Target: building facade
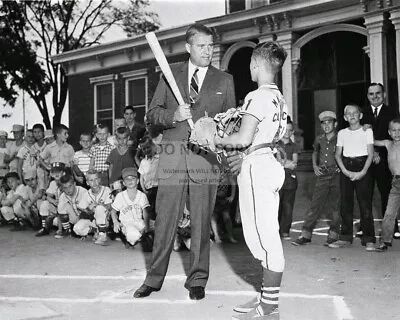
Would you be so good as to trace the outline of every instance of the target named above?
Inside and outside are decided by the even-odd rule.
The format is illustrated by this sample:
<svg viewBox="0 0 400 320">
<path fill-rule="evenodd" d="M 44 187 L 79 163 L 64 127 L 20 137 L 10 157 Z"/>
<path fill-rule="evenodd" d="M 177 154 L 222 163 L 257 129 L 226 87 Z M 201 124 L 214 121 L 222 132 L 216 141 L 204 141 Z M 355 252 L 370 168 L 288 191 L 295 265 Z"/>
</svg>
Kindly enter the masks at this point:
<svg viewBox="0 0 400 320">
<path fill-rule="evenodd" d="M 287 101 L 292 119 L 303 134 L 304 149 L 311 149 L 314 136 L 319 133 L 318 113 L 324 110 L 333 110 L 342 119 L 344 106 L 350 102 L 365 106 L 367 102 L 366 93 L 368 82 L 379 82 L 385 85 L 387 102 L 391 108 L 399 108 L 400 40 L 400 0 L 226 0 L 227 15 L 197 21 L 212 28 L 216 34 L 213 65 L 232 74 L 234 78 L 238 103 L 256 86 L 250 80 L 249 64 L 252 48 L 259 42 L 273 40 L 280 42 L 288 52 L 288 57 L 277 81 Z M 107 123 L 112 129 L 112 119 L 121 116 L 124 105 L 133 105 L 137 111 L 137 120 L 142 121 L 159 79 L 161 72 L 143 35 L 132 38 L 64 53 L 53 57 L 55 62 L 63 64 L 69 76 L 69 110 L 72 138 L 76 140 L 80 132 L 99 122 Z M 184 36 L 188 25 L 162 30 L 156 33 L 170 65 L 187 59 Z"/>
</svg>

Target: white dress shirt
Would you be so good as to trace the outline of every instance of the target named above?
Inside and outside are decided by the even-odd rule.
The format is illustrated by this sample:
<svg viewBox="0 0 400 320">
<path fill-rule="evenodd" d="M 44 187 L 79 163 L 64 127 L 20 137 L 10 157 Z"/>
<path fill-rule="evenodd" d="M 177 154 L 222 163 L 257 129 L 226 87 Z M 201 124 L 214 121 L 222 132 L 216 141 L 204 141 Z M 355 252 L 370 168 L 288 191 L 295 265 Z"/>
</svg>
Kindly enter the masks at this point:
<svg viewBox="0 0 400 320">
<path fill-rule="evenodd" d="M 190 93 L 190 87 L 191 79 L 197 67 L 197 69 L 199 69 L 197 73 L 199 89 L 199 93 L 200 92 L 204 79 L 208 69 L 208 65 L 207 67 L 199 67 L 194 65 L 189 58 L 188 80 L 188 85 L 189 91 Z"/>
</svg>

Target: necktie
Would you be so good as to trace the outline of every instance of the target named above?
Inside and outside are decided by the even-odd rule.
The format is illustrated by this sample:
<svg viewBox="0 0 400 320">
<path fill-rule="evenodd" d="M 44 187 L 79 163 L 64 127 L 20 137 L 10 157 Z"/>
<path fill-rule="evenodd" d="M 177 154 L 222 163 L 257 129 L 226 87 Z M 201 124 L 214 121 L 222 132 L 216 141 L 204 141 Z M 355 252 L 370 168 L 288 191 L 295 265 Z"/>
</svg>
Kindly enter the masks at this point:
<svg viewBox="0 0 400 320">
<path fill-rule="evenodd" d="M 377 118 L 378 114 L 378 107 L 374 107 L 374 118 Z"/>
<path fill-rule="evenodd" d="M 196 101 L 198 96 L 199 90 L 197 71 L 200 69 L 196 68 L 193 75 L 191 79 L 190 86 L 190 100 L 191 104 L 194 104 Z"/>
</svg>

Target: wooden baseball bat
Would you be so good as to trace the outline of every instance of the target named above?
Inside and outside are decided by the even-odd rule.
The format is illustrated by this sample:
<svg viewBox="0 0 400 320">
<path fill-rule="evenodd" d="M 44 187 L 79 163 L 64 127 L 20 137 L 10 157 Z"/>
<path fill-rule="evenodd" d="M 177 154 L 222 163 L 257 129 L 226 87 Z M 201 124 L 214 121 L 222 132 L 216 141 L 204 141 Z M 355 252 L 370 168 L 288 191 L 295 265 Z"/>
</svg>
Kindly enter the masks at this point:
<svg viewBox="0 0 400 320">
<path fill-rule="evenodd" d="M 158 41 L 154 32 L 148 32 L 145 36 L 148 43 L 158 63 L 160 68 L 164 75 L 167 81 L 170 86 L 173 93 L 178 102 L 179 106 L 185 104 L 174 77 L 170 67 L 168 63 L 161 47 Z M 193 121 L 191 118 L 186 120 L 193 131 L 194 125 Z"/>
</svg>

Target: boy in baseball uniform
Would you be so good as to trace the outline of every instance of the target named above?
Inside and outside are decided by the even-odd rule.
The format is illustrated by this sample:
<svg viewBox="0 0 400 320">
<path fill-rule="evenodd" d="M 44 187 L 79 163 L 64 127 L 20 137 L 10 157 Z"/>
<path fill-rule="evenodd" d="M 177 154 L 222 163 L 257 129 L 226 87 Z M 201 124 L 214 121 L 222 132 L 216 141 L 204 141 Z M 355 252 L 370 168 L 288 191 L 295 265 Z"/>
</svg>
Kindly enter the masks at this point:
<svg viewBox="0 0 400 320">
<path fill-rule="evenodd" d="M 130 167 L 122 170 L 122 175 L 123 181 L 127 189 L 117 194 L 115 199 L 111 206 L 111 215 L 113 222 L 114 233 L 122 232 L 126 238 L 126 241 L 133 246 L 138 242 L 139 242 L 143 234 L 149 230 L 149 215 L 148 211 L 149 203 L 145 194 L 137 189 L 138 182 L 137 171 L 136 167 Z M 117 214 L 119 211 L 119 217 Z"/>
<path fill-rule="evenodd" d="M 279 231 L 278 215 L 279 201 L 279 191 L 284 181 L 285 175 L 283 167 L 276 159 L 274 155 L 274 144 L 283 136 L 286 130 L 287 118 L 287 107 L 284 99 L 278 88 L 274 83 L 275 76 L 280 70 L 286 58 L 286 51 L 277 43 L 272 41 L 258 44 L 253 50 L 250 65 L 251 78 L 258 84 L 258 89 L 249 93 L 245 98 L 240 131 L 222 138 L 216 135 L 215 140 L 215 145 L 227 146 L 235 148 L 247 148 L 242 154 L 241 172 L 238 176 L 239 196 L 239 202 L 244 236 L 247 245 L 255 258 L 261 261 L 263 276 L 261 294 L 245 304 L 235 307 L 234 310 L 243 314 L 233 316 L 233 319 L 279 319 L 278 299 L 284 267 L 284 256 Z"/>
<path fill-rule="evenodd" d="M 39 208 L 43 201 L 43 197 L 45 193 L 45 189 L 43 185 L 39 181 L 38 177 L 37 170 L 31 169 L 24 171 L 24 179 L 26 184 L 26 191 L 28 195 L 28 199 L 26 202 L 26 209 L 31 212 L 31 219 L 32 225 L 36 230 L 40 229 L 41 225 L 41 220 L 39 212 Z"/>
<path fill-rule="evenodd" d="M 101 178 L 98 172 L 94 170 L 89 170 L 86 174 L 86 181 L 90 188 L 85 196 L 81 200 L 78 205 L 78 207 L 82 212 L 79 220 L 75 225 L 73 229 L 78 236 L 85 237 L 91 232 L 95 232 L 95 244 L 106 246 L 107 244 L 107 237 L 106 233 L 107 229 L 109 213 L 111 208 L 111 192 L 110 188 L 101 185 Z"/>
</svg>

